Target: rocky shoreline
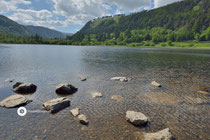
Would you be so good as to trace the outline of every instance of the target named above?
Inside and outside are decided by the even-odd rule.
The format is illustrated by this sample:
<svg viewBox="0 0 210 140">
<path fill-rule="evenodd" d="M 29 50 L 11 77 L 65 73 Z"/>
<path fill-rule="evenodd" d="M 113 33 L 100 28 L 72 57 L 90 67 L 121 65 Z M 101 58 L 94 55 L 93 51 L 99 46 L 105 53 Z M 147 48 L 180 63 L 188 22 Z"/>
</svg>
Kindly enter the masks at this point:
<svg viewBox="0 0 210 140">
<path fill-rule="evenodd" d="M 23 95 L 28 94 L 32 94 L 36 92 L 37 86 L 31 83 L 27 83 L 17 82 L 13 87 L 12 91 L 16 93 L 17 94 L 8 97 L 0 101 L 0 106 L 3 107 L 9 108 L 13 108 L 26 105 L 31 102 L 33 101 L 28 99 Z M 69 107 L 70 105 L 70 101 L 67 97 L 63 97 L 61 98 L 57 98 L 46 102 L 42 105 L 44 109 L 50 113 L 54 114 L 59 112 L 60 111 Z M 125 112 L 125 120 L 132 124 L 136 127 L 140 126 L 145 127 L 149 121 L 149 120 L 146 115 L 140 112 L 132 110 L 129 110 Z M 173 138 L 172 134 L 169 128 L 165 128 L 165 129 L 151 133 L 144 133 L 144 139 L 147 140 L 172 140 Z M 60 84 L 56 86 L 55 91 L 56 94 L 69 95 L 76 93 L 78 89 L 72 85 L 68 83 L 63 83 L 65 84 Z M 84 125 L 88 125 L 89 123 L 88 119 L 85 114 L 80 114 L 80 108 L 75 108 L 71 110 L 70 111 L 70 112 L 73 116 L 77 118 L 78 122 L 79 122 Z M 128 82 L 133 79 L 125 77 L 124 77 L 114 77 L 109 80 L 120 82 Z M 125 99 L 120 95 L 113 95 L 112 94 L 111 99 L 117 102 L 121 102 Z M 96 92 L 91 93 L 92 97 L 95 98 L 99 98 L 103 97 L 103 94 L 99 92 L 95 91 Z M 151 86 L 158 88 L 162 88 L 163 86 L 159 83 L 155 81 L 151 81 Z M 196 93 L 205 94 L 209 94 L 209 93 L 208 89 L 204 91 L 199 91 Z M 80 77 L 81 82 L 82 81 L 86 81 L 88 79 L 85 77 Z M 5 82 L 13 82 L 14 80 L 15 79 L 9 80 L 9 79 Z"/>
</svg>

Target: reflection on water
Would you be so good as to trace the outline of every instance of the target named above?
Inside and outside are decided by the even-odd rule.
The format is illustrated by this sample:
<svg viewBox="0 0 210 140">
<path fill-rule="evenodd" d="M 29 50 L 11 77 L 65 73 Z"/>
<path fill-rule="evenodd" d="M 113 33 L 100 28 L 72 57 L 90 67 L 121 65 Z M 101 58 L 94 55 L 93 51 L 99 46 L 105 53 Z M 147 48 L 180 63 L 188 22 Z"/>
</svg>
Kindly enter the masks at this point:
<svg viewBox="0 0 210 140">
<path fill-rule="evenodd" d="M 71 46 L 7 45 L 0 45 L 0 100 L 10 95 L 14 94 L 11 90 L 13 84 L 5 81 L 4 79 L 13 78 L 17 81 L 34 83 L 38 87 L 36 93 L 26 96 L 34 101 L 27 105 L 28 114 L 24 117 L 17 116 L 16 109 L 10 109 L 0 108 L 0 124 L 4 127 L 0 127 L 0 139 L 101 139 L 136 139 L 142 137 L 143 132 L 154 132 L 169 127 L 176 139 L 208 139 L 210 136 L 208 133 L 209 123 L 209 95 L 195 93 L 204 87 L 209 89 L 210 77 L 210 50 L 170 49 L 155 49 L 106 47 L 89 47 Z M 61 83 L 70 83 L 79 89 L 75 94 L 67 97 L 71 100 L 71 106 L 55 115 L 51 115 L 43 111 L 41 103 L 59 97 L 55 92 L 56 85 Z M 148 116 L 150 123 L 149 127 L 138 128 L 125 121 L 125 112 L 129 109 L 139 111 Z M 69 112 L 69 110 L 76 107 L 80 107 L 82 113 L 88 117 L 90 123 L 88 127 L 81 125 Z M 110 81 L 110 77 L 125 76 L 134 79 L 126 83 Z M 94 90 L 103 93 L 103 98 L 92 98 L 90 93 Z M 154 80 L 162 84 L 164 88 L 154 88 L 149 84 Z M 111 99 L 113 95 L 117 95 L 124 99 L 119 102 Z M 79 80 L 81 75 L 87 76 L 87 81 L 83 82 Z"/>
</svg>

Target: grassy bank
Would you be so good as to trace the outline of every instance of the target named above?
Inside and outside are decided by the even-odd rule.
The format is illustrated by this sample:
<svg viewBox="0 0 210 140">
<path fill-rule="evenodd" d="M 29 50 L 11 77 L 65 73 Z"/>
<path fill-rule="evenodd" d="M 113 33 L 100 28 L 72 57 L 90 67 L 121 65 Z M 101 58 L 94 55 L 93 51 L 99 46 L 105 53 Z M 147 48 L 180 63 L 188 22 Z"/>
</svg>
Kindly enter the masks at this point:
<svg viewBox="0 0 210 140">
<path fill-rule="evenodd" d="M 167 47 L 174 48 L 172 47 L 181 48 L 210 48 L 210 41 L 202 41 L 198 42 L 194 41 L 188 41 L 184 42 L 163 42 L 159 43 L 149 42 L 137 43 L 133 43 L 127 44 L 128 46 L 133 47 L 158 47 L 162 48 Z"/>
</svg>

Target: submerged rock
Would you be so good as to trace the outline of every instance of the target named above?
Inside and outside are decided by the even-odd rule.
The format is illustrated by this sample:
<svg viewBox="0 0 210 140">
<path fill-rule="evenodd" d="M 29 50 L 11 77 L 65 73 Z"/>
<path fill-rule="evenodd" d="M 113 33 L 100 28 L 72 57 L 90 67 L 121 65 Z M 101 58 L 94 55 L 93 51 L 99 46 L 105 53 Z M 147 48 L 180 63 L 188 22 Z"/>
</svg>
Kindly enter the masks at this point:
<svg viewBox="0 0 210 140">
<path fill-rule="evenodd" d="M 115 95 L 111 96 L 112 101 L 113 100 L 116 100 L 117 102 L 121 102 L 124 98 L 120 95 Z"/>
<path fill-rule="evenodd" d="M 114 81 L 127 82 L 131 80 L 131 78 L 121 77 L 120 77 L 114 77 L 110 79 Z"/>
<path fill-rule="evenodd" d="M 93 98 L 99 97 L 103 97 L 103 94 L 99 92 L 94 92 L 92 93 L 91 93 Z"/>
<path fill-rule="evenodd" d="M 63 97 L 64 98 L 60 98 L 54 99 L 44 103 L 43 106 L 45 109 L 51 113 L 56 113 L 63 109 L 65 109 L 65 108 L 70 106 L 70 102 L 67 98 Z"/>
<path fill-rule="evenodd" d="M 78 89 L 72 85 L 70 84 L 58 84 L 60 85 L 56 86 L 56 93 L 59 94 L 71 94 L 75 93 Z"/>
<path fill-rule="evenodd" d="M 126 117 L 127 121 L 137 126 L 145 124 L 148 122 L 148 118 L 142 113 L 141 112 L 129 111 L 129 109 L 126 113 Z"/>
<path fill-rule="evenodd" d="M 201 91 L 197 91 L 197 93 L 207 95 L 205 94 L 209 94 L 209 92 L 200 90 Z"/>
<path fill-rule="evenodd" d="M 210 88 L 208 87 L 204 87 L 206 86 L 202 87 L 201 88 L 198 92 L 197 90 L 197 93 L 204 94 L 210 94 Z"/>
<path fill-rule="evenodd" d="M 181 99 L 179 97 L 175 96 L 172 94 L 161 92 L 150 92 L 146 94 L 143 97 L 144 98 L 149 102 L 156 103 L 154 104 L 158 104 L 162 105 L 161 104 L 170 106 L 174 106 L 180 103 L 181 101 Z M 142 95 L 137 95 L 137 98 L 143 99 L 142 98 Z"/>
<path fill-rule="evenodd" d="M 89 123 L 89 121 L 88 121 L 86 116 L 82 114 L 78 116 L 78 118 L 80 123 L 85 125 Z"/>
<path fill-rule="evenodd" d="M 13 91 L 17 93 L 24 94 L 28 94 L 36 92 L 37 86 L 31 83 L 24 83 L 18 82 L 14 85 L 13 86 Z"/>
<path fill-rule="evenodd" d="M 70 110 L 70 113 L 75 117 L 79 115 L 80 113 L 80 109 L 79 108 L 75 108 L 75 109 Z"/>
<path fill-rule="evenodd" d="M 162 87 L 163 86 L 155 81 L 153 81 L 152 80 L 151 85 L 158 87 Z"/>
<path fill-rule="evenodd" d="M 25 96 L 16 94 L 17 95 L 13 95 L 6 98 L 0 102 L 0 106 L 8 108 L 11 108 L 19 106 L 24 105 L 32 101 L 33 100 L 28 100 Z"/>
<path fill-rule="evenodd" d="M 166 129 L 153 133 L 147 133 L 144 135 L 144 139 L 147 140 L 172 140 L 173 138 L 171 133 L 169 129 L 170 128 L 166 128 Z"/>
</svg>

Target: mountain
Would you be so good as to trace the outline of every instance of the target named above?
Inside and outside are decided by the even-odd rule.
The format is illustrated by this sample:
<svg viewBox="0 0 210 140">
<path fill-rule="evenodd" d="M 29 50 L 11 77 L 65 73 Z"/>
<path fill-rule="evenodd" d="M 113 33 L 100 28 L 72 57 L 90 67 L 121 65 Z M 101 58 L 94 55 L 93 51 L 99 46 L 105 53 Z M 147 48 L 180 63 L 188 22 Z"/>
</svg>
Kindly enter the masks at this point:
<svg viewBox="0 0 210 140">
<path fill-rule="evenodd" d="M 44 27 L 38 26 L 33 26 L 29 25 L 31 26 L 25 26 L 28 30 L 31 35 L 35 35 L 37 34 L 42 37 L 45 38 L 49 38 L 47 39 L 54 38 L 59 38 L 63 39 L 67 37 L 66 36 L 64 33 L 54 30 Z"/>
<path fill-rule="evenodd" d="M 49 38 L 47 39 L 54 38 L 59 38 L 63 39 L 66 38 L 66 35 L 63 33 L 45 27 L 37 26 L 27 26 L 21 25 L 14 21 L 2 15 L 0 15 L 0 33 L 8 34 L 16 36 L 22 36 L 26 37 L 34 35 L 36 35 L 36 34 L 44 38 Z"/>
<path fill-rule="evenodd" d="M 62 33 L 65 34 L 67 36 L 72 36 L 74 34 L 72 33 Z"/>
<path fill-rule="evenodd" d="M 30 36 L 30 34 L 26 27 L 19 24 L 8 18 L 4 16 L 0 15 L 0 32 L 6 34 L 10 34 L 16 36 Z"/>
<path fill-rule="evenodd" d="M 109 40 L 114 40 L 128 43 L 131 42 L 140 42 L 146 40 L 153 40 L 154 42 L 177 41 L 192 40 L 197 38 L 200 40 L 210 40 L 210 7 L 209 0 L 183 0 L 185 1 L 178 2 L 162 7 L 148 11 L 144 11 L 127 15 L 119 15 L 112 17 L 105 17 L 97 19 L 90 21 L 78 32 L 71 37 L 72 41 L 95 42 L 103 42 Z"/>
</svg>

